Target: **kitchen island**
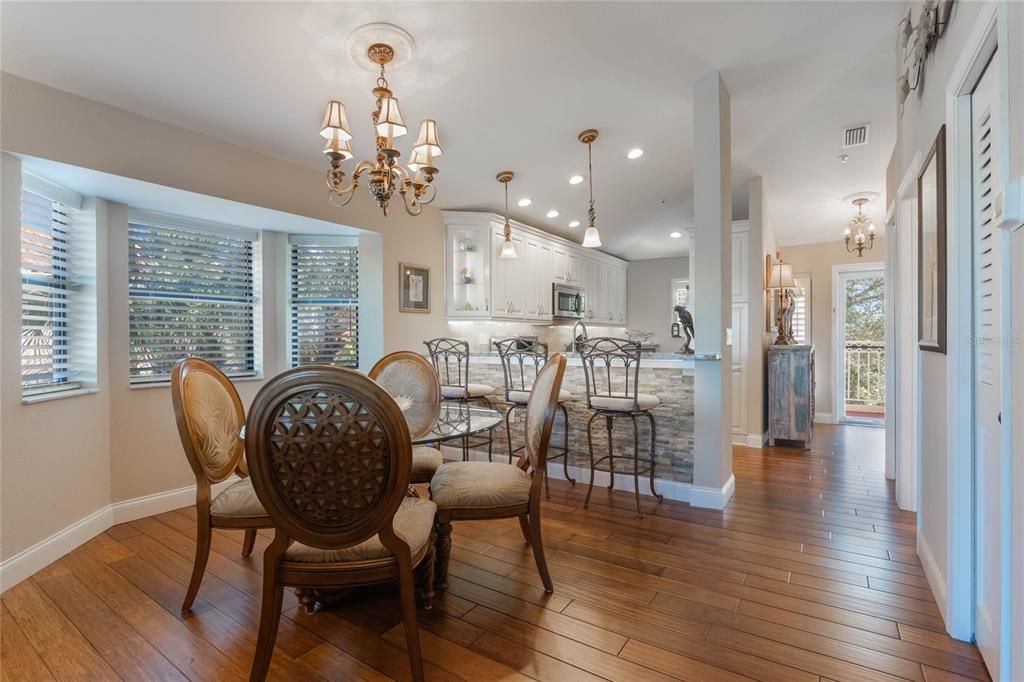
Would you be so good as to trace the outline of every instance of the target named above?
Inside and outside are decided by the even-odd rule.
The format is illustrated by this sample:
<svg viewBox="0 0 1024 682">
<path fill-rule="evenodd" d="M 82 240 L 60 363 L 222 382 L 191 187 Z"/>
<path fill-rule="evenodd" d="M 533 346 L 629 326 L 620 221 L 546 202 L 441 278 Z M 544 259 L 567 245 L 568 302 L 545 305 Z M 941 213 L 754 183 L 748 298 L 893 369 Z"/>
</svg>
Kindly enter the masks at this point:
<svg viewBox="0 0 1024 682">
<path fill-rule="evenodd" d="M 657 491 L 671 499 L 688 499 L 687 491 L 693 479 L 694 387 L 694 356 L 677 354 L 645 354 L 640 361 L 639 382 L 640 392 L 657 395 L 663 402 L 652 410 L 656 423 L 656 467 Z M 587 439 L 587 424 L 593 413 L 587 408 L 584 370 L 578 354 L 570 353 L 562 387 L 573 395 L 566 405 L 569 415 L 570 475 L 584 485 L 589 482 L 590 462 Z M 497 390 L 490 400 L 503 412 L 509 405 L 504 399 L 504 380 L 500 358 L 496 352 L 470 354 L 470 381 L 492 385 Z M 628 418 L 618 418 L 614 429 L 613 446 L 619 454 L 633 455 L 632 424 Z M 607 453 L 607 436 L 603 420 L 595 420 L 592 430 L 595 458 Z M 642 418 L 638 423 L 639 428 L 641 469 L 646 468 L 650 438 L 648 421 Z M 494 456 L 496 460 L 507 457 L 507 441 L 503 425 L 495 430 Z M 513 447 L 519 447 L 522 443 L 524 409 L 519 409 L 512 427 Z M 557 416 L 551 442 L 552 448 L 560 448 L 563 441 L 563 419 Z M 629 476 L 616 476 L 616 488 L 633 491 L 633 478 Z M 554 478 L 565 478 L 560 460 L 549 465 L 548 472 Z M 608 475 L 598 471 L 594 485 L 607 485 Z M 647 484 L 641 479 L 642 491 L 647 491 Z M 632 466 L 628 463 L 617 463 L 617 467 Z M 454 447 L 447 457 L 452 458 L 456 451 Z M 473 454 L 479 459 L 481 450 Z"/>
</svg>

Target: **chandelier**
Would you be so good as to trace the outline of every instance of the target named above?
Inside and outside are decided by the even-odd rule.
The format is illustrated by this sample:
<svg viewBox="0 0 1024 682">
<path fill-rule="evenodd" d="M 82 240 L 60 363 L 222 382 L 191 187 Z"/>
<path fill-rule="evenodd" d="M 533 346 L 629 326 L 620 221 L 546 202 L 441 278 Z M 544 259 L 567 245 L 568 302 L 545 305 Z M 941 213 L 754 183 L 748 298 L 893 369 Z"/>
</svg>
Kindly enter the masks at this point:
<svg viewBox="0 0 1024 682">
<path fill-rule="evenodd" d="M 352 200 L 363 174 L 368 173 L 368 187 L 375 202 L 387 217 L 390 200 L 397 189 L 405 209 L 412 216 L 420 215 L 423 206 L 431 203 L 437 194 L 433 181 L 439 171 L 435 159 L 443 154 L 439 141 L 437 122 L 431 118 L 421 121 L 419 133 L 406 168 L 398 161 L 400 154 L 394 141 L 407 133 L 406 125 L 385 76 L 385 66 L 395 58 L 395 51 L 390 44 L 376 42 L 367 47 L 366 57 L 381 68 L 372 93 L 377 104 L 371 116 L 375 134 L 376 156 L 374 160 L 363 160 L 358 162 L 348 183 L 342 166 L 343 162 L 353 157 L 349 142 L 352 138 L 348 125 L 345 107 L 341 101 L 333 100 L 328 103 L 320 133 L 327 141 L 323 151 L 330 161 L 330 168 L 327 172 L 328 198 L 335 206 L 345 206 Z"/>
<path fill-rule="evenodd" d="M 862 213 L 862 206 L 870 202 L 872 198 L 864 196 L 858 196 L 850 202 L 857 206 L 858 212 L 844 230 L 844 240 L 847 252 L 852 253 L 856 252 L 858 257 L 863 257 L 863 251 L 873 249 L 875 237 L 875 227 L 869 218 Z"/>
<path fill-rule="evenodd" d="M 504 238 L 499 256 L 502 259 L 513 259 L 517 258 L 517 253 L 511 238 L 511 229 L 509 213 L 508 196 L 508 183 L 513 179 L 514 175 L 512 171 L 503 171 L 497 174 L 496 179 L 504 185 L 505 199 L 505 219 L 503 236 Z"/>
<path fill-rule="evenodd" d="M 594 129 L 588 129 L 581 132 L 578 136 L 578 140 L 582 143 L 586 144 L 588 148 L 588 176 L 587 174 L 589 193 L 588 226 L 585 232 L 582 246 L 586 248 L 596 248 L 602 245 L 599 233 L 595 225 L 596 213 L 594 208 L 592 174 L 592 143 L 598 138 L 598 131 Z"/>
</svg>

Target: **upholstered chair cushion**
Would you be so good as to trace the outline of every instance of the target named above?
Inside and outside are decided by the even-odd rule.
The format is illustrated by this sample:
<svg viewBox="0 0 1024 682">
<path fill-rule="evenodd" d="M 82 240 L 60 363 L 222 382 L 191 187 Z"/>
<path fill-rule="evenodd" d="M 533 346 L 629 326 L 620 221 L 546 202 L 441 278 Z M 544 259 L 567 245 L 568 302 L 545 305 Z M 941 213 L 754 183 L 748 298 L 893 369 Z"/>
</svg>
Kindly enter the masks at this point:
<svg viewBox="0 0 1024 682">
<path fill-rule="evenodd" d="M 238 443 L 239 432 L 245 419 L 238 414 L 231 395 L 215 377 L 203 371 L 194 371 L 187 374 L 183 388 L 183 402 L 189 420 L 190 428 L 194 436 L 197 453 L 208 467 L 215 470 L 221 469 L 229 464 L 233 453 Z"/>
<path fill-rule="evenodd" d="M 418 479 L 420 476 L 431 475 L 443 464 L 443 459 L 441 451 L 435 448 L 420 445 L 422 446 L 414 446 L 412 450 L 412 467 L 411 476 Z"/>
<path fill-rule="evenodd" d="M 597 409 L 621 412 L 631 412 L 634 408 L 634 402 L 632 397 L 614 396 L 591 396 L 590 403 L 593 408 Z M 657 396 L 640 392 L 637 396 L 637 408 L 641 411 L 649 410 L 654 408 L 661 404 L 661 400 Z"/>
<path fill-rule="evenodd" d="M 508 392 L 508 399 L 513 403 L 520 405 L 525 405 L 528 403 L 530 395 L 530 391 L 525 391 L 513 390 Z M 559 393 L 558 402 L 564 402 L 572 399 L 572 395 L 570 391 L 560 388 Z"/>
<path fill-rule="evenodd" d="M 413 555 L 420 551 L 428 542 L 433 529 L 437 507 L 433 501 L 416 497 L 404 497 L 392 524 L 395 530 L 408 544 Z M 391 556 L 391 552 L 380 541 L 376 535 L 357 545 L 340 549 L 322 549 L 308 546 L 295 542 L 286 551 L 284 557 L 286 561 L 309 563 L 326 563 L 358 561 L 380 559 Z"/>
<path fill-rule="evenodd" d="M 459 461 L 446 463 L 438 468 L 430 483 L 431 497 L 440 508 L 453 508 L 507 506 L 529 503 L 531 477 L 524 471 L 516 466 L 498 462 Z"/>
<path fill-rule="evenodd" d="M 467 387 L 457 386 L 441 386 L 441 393 L 444 398 L 471 398 L 484 397 L 494 393 L 494 389 L 491 385 L 471 383 L 468 386 L 468 394 Z"/>
<path fill-rule="evenodd" d="M 237 517 L 262 517 L 267 515 L 254 490 L 250 478 L 246 477 L 232 484 L 215 496 L 211 504 L 211 513 L 218 516 Z"/>
</svg>

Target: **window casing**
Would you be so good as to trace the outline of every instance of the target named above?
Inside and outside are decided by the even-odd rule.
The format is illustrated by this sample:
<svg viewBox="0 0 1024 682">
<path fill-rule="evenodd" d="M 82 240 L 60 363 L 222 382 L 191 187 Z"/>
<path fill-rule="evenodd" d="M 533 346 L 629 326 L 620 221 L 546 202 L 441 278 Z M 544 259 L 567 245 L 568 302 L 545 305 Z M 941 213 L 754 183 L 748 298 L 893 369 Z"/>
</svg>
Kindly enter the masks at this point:
<svg viewBox="0 0 1024 682">
<path fill-rule="evenodd" d="M 199 356 L 217 366 L 230 378 L 257 376 L 257 301 L 256 274 L 258 238 L 256 233 L 165 216 L 154 218 L 140 214 L 129 219 L 129 348 L 130 384 L 135 385 L 168 381 L 175 361 L 187 356 Z"/>
<path fill-rule="evenodd" d="M 77 387 L 75 372 L 70 363 L 71 337 L 69 333 L 71 294 L 76 284 L 70 256 L 71 237 L 74 209 L 23 187 L 21 195 L 21 309 L 22 313 L 21 336 L 21 380 L 23 393 L 27 395 Z"/>
<path fill-rule="evenodd" d="M 294 235 L 289 238 L 290 261 L 289 302 L 290 313 L 289 336 L 290 366 L 309 364 L 326 364 L 354 368 L 359 366 L 359 252 L 357 239 L 353 238 L 310 237 Z"/>
<path fill-rule="evenodd" d="M 807 274 L 797 274 L 794 278 L 798 288 L 793 292 L 794 298 L 794 306 L 792 320 L 793 337 L 797 344 L 811 344 L 811 276 Z"/>
</svg>

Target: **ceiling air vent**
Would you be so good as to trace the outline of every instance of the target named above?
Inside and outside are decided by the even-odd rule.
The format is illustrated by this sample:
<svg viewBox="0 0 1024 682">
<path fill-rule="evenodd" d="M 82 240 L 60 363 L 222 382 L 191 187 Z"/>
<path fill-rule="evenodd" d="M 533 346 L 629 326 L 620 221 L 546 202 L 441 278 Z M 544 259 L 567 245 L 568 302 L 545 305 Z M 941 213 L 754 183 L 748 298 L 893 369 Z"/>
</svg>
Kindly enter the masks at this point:
<svg viewBox="0 0 1024 682">
<path fill-rule="evenodd" d="M 844 137 L 843 148 L 848 148 L 866 145 L 868 143 L 870 124 L 866 123 L 848 127 L 844 129 Z"/>
</svg>

